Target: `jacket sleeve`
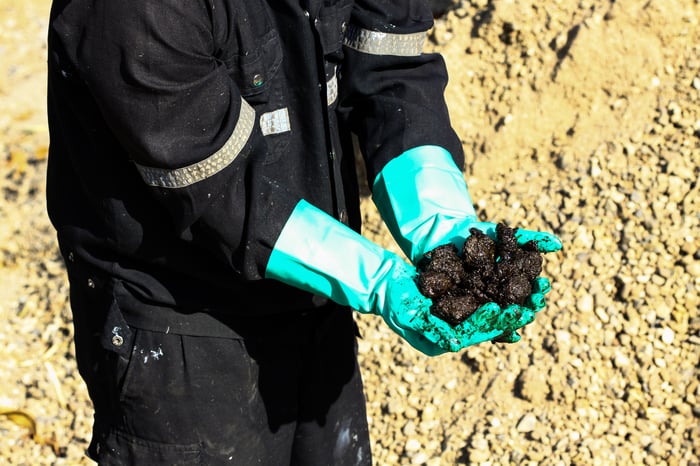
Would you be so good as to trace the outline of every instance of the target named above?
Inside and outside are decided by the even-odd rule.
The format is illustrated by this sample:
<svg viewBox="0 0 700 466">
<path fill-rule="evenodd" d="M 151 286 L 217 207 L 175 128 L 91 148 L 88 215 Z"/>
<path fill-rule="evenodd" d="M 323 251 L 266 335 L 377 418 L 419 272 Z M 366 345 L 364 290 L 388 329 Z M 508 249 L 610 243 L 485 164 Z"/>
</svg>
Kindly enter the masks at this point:
<svg viewBox="0 0 700 466">
<path fill-rule="evenodd" d="M 80 73 L 90 89 L 111 129 L 141 172 L 148 183 L 169 186 L 191 184 L 195 180 L 187 176 L 202 177 L 206 172 L 195 175 L 195 168 L 206 169 L 200 162 L 209 161 L 206 173 L 223 165 L 215 158 L 224 159 L 237 155 L 250 136 L 252 125 L 246 123 L 246 116 L 249 112 L 225 68 L 214 56 L 215 40 L 204 2 L 148 1 L 127 1 L 98 6 L 104 10 L 93 15 L 84 30 L 86 38 L 77 58 Z"/>
<path fill-rule="evenodd" d="M 386 1 L 361 0 L 356 2 L 350 22 L 347 26 L 344 39 L 344 60 L 340 85 L 341 111 L 352 131 L 357 135 L 361 151 L 366 161 L 369 186 L 387 162 L 411 148 L 422 145 L 435 145 L 443 147 L 450 152 L 458 166 L 463 169 L 464 159 L 460 141 L 451 126 L 443 92 L 447 83 L 447 71 L 442 57 L 437 54 L 423 54 L 422 49 L 426 35 L 433 23 L 432 12 L 427 2 L 419 0 Z"/>
<path fill-rule="evenodd" d="M 246 278 L 260 278 L 274 240 L 294 205 L 291 199 L 288 207 L 278 203 L 265 213 L 273 219 L 261 233 L 267 237 L 255 239 L 256 251 L 246 253 L 246 222 L 263 222 L 250 218 L 251 204 L 266 199 L 249 199 L 251 188 L 247 183 L 249 156 L 257 144 L 265 144 L 252 106 L 247 103 L 223 61 L 217 58 L 218 36 L 214 15 L 233 14 L 224 10 L 226 2 L 127 0 L 116 2 L 97 2 L 94 7 L 102 10 L 92 14 L 83 32 L 87 38 L 104 38 L 84 41 L 75 60 L 80 73 L 118 144 L 124 148 L 147 193 L 168 216 L 169 224 L 163 228 L 164 234 L 180 238 L 212 253 Z M 276 187 L 260 187 L 266 180 L 258 180 L 258 189 L 268 192 Z"/>
</svg>

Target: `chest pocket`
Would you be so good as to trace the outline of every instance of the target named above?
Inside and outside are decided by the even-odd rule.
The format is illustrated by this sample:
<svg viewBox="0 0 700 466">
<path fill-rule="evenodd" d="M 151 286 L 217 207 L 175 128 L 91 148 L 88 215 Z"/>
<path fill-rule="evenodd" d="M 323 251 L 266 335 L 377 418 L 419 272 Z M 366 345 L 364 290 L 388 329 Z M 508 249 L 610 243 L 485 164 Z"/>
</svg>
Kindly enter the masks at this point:
<svg viewBox="0 0 700 466">
<path fill-rule="evenodd" d="M 274 82 L 282 61 L 282 49 L 279 36 L 276 31 L 270 29 L 264 35 L 242 34 L 242 42 L 234 53 L 224 59 L 229 75 L 233 79 L 242 95 L 251 105 L 268 103 L 274 96 Z"/>
<path fill-rule="evenodd" d="M 227 11 L 226 19 L 219 17 L 217 23 L 219 31 L 216 33 L 219 44 L 218 58 L 224 63 L 231 78 L 236 84 L 241 93 L 250 104 L 263 103 L 267 100 L 264 94 L 272 87 L 271 83 L 282 62 L 282 49 L 279 36 L 275 30 L 266 4 L 263 0 L 228 2 L 232 10 Z"/>
<path fill-rule="evenodd" d="M 289 144 L 291 128 L 288 115 L 289 100 L 283 75 L 280 71 L 283 60 L 283 49 L 279 35 L 273 27 L 265 1 L 250 1 L 248 2 L 236 2 L 236 10 L 231 13 L 225 41 L 221 48 L 220 59 L 225 65 L 229 75 L 236 85 L 242 96 L 256 110 L 257 124 L 264 138 L 265 143 L 259 147 L 259 152 L 252 156 L 264 164 L 269 164 L 279 160 Z"/>
</svg>

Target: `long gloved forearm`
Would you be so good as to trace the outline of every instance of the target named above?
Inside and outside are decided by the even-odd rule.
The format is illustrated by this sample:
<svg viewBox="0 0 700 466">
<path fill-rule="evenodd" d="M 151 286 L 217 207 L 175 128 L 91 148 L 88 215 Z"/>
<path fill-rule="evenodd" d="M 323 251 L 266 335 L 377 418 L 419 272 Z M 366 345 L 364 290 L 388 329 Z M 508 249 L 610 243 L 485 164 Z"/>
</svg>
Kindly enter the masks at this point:
<svg viewBox="0 0 700 466">
<path fill-rule="evenodd" d="M 381 315 L 389 327 L 417 349 L 428 355 L 435 355 L 450 351 L 458 351 L 467 346 L 512 332 L 533 320 L 534 312 L 517 310 L 501 314 L 491 307 L 480 309 L 460 326 L 453 327 L 430 313 L 431 300 L 420 294 L 416 284 L 417 270 L 397 255 L 378 246 L 302 199 L 296 207 L 284 227 L 274 247 L 266 268 L 265 276 L 331 299 L 340 304 L 349 306 L 360 312 Z"/>
</svg>

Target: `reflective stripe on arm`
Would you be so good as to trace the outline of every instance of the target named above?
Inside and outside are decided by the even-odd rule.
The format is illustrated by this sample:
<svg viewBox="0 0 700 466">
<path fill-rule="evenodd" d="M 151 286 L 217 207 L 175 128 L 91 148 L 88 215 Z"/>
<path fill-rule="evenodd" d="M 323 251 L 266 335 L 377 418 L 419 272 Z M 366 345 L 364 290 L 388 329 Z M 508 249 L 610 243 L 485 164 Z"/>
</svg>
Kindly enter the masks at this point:
<svg viewBox="0 0 700 466">
<path fill-rule="evenodd" d="M 181 188 L 186 187 L 210 177 L 227 167 L 238 157 L 250 137 L 255 121 L 255 111 L 245 100 L 241 99 L 240 113 L 234 130 L 224 145 L 216 152 L 202 161 L 181 168 L 171 169 L 156 168 L 135 164 L 144 181 L 150 186 L 166 188 Z"/>
<path fill-rule="evenodd" d="M 416 56 L 420 56 L 422 52 L 426 36 L 426 32 L 411 33 L 403 34 L 395 34 L 369 30 L 348 24 L 345 34 L 343 42 L 345 46 L 364 53 L 375 55 Z"/>
</svg>

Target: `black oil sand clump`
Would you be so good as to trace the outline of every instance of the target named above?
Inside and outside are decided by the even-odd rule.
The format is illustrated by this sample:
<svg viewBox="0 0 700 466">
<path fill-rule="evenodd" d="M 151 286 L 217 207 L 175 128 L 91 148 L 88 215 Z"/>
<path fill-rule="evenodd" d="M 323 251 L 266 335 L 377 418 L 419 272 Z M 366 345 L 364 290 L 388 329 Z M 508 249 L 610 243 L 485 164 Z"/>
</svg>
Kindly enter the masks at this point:
<svg viewBox="0 0 700 466">
<path fill-rule="evenodd" d="M 488 302 L 495 302 L 502 307 L 512 304 L 523 305 L 532 292 L 531 282 L 539 275 L 542 269 L 542 256 L 538 251 L 533 240 L 519 247 L 515 237 L 516 230 L 499 223 L 496 229 L 497 237 L 495 241 L 477 229 L 471 229 L 460 256 L 456 247 L 451 244 L 440 246 L 429 252 L 419 266 L 419 289 L 423 295 L 432 299 L 431 312 L 453 326 L 459 324 L 467 318 L 480 306 Z"/>
</svg>

